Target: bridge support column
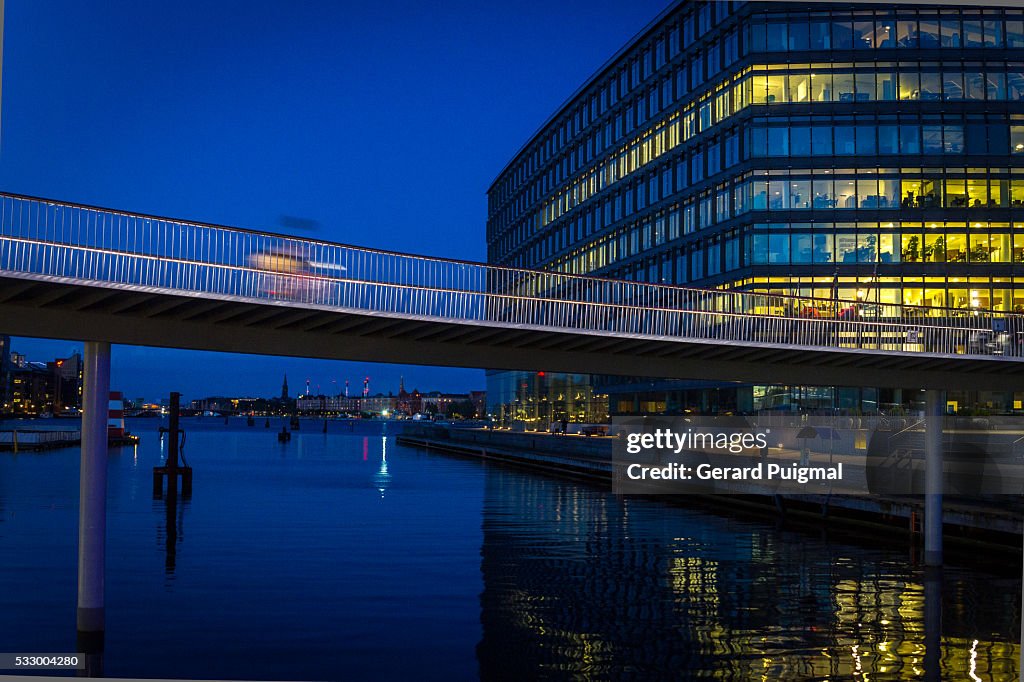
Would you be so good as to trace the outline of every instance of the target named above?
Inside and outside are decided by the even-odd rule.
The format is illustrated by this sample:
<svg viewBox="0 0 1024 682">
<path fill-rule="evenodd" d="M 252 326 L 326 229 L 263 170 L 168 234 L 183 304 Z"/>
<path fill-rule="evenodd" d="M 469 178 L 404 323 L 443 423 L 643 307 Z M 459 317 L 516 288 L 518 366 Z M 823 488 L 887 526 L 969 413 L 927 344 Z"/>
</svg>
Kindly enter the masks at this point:
<svg viewBox="0 0 1024 682">
<path fill-rule="evenodd" d="M 105 626 L 104 599 L 108 433 L 107 428 L 109 395 L 111 347 L 109 342 L 86 342 L 84 350 L 84 373 L 81 454 L 77 625 L 79 649 L 83 653 L 97 655 L 93 660 L 98 661 L 102 652 Z"/>
<path fill-rule="evenodd" d="M 940 566 L 943 562 L 943 460 L 942 425 L 944 410 L 944 392 L 937 389 L 930 389 L 925 391 L 925 544 L 924 558 L 926 566 Z"/>
</svg>

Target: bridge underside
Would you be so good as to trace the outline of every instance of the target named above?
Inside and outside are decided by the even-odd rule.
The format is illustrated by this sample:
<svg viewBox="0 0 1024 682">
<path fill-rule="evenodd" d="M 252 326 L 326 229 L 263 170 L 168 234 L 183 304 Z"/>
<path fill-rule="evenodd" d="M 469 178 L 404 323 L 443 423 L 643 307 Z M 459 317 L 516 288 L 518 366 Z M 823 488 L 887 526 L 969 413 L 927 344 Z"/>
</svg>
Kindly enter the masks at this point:
<svg viewBox="0 0 1024 682">
<path fill-rule="evenodd" d="M 146 346 L 316 358 L 461 367 L 532 370 L 783 384 L 937 388 L 959 390 L 1024 390 L 1024 364 L 995 356 L 956 356 L 840 349 L 824 351 L 765 344 L 740 346 L 725 342 L 627 337 L 543 329 L 414 319 L 361 312 L 300 308 L 284 303 L 179 296 L 163 293 L 79 286 L 56 282 L 0 277 L 0 333 L 22 336 L 99 341 Z"/>
</svg>

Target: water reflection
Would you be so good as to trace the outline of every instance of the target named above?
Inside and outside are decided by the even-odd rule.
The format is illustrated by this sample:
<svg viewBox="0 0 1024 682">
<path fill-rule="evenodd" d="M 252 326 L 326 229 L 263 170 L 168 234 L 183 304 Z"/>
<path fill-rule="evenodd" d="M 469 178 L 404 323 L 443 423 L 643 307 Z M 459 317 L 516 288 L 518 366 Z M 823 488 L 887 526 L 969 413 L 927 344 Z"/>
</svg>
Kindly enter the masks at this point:
<svg viewBox="0 0 1024 682">
<path fill-rule="evenodd" d="M 380 494 L 381 498 L 383 498 L 392 478 L 388 470 L 387 455 L 387 435 L 381 436 L 381 461 L 378 469 L 373 476 L 373 482 Z M 365 458 L 365 448 L 364 450 L 364 460 Z"/>
<path fill-rule="evenodd" d="M 943 576 L 910 566 L 904 550 L 853 546 L 667 506 L 655 501 L 621 498 L 572 484 L 491 468 L 486 477 L 481 568 L 485 585 L 481 596 L 483 635 L 477 651 L 482 679 L 528 679 L 536 677 L 593 676 L 602 678 L 703 677 L 726 679 L 947 679 L 1016 680 L 1019 578 L 990 574 L 986 568 L 949 568 Z"/>
</svg>

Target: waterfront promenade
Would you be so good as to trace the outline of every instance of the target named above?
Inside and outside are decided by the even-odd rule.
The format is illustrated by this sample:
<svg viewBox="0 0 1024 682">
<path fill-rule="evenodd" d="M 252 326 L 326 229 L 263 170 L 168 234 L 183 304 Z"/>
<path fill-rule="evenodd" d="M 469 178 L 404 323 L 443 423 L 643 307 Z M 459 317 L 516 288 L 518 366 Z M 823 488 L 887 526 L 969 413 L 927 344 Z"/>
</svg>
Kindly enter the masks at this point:
<svg viewBox="0 0 1024 682">
<path fill-rule="evenodd" d="M 399 435 L 399 442 L 431 451 L 508 464 L 560 477 L 588 480 L 609 486 L 617 472 L 612 458 L 615 436 L 589 436 L 579 433 L 519 432 L 434 425 L 413 425 Z M 694 497 L 724 506 L 759 507 L 770 517 L 786 514 L 822 523 L 870 526 L 913 535 L 921 532 L 924 504 L 922 496 L 864 494 L 864 485 L 849 484 L 850 490 L 823 486 L 820 491 L 770 493 L 753 481 L 719 485 L 718 495 L 698 495 Z M 1018 497 L 1002 496 L 979 498 L 947 496 L 942 507 L 945 531 L 954 542 L 990 542 L 1017 549 L 1024 526 L 1024 507 Z M 786 465 L 800 460 L 799 426 L 792 426 L 788 435 L 776 426 L 777 439 L 787 441 L 784 446 L 768 448 L 765 461 Z M 809 451 L 809 465 L 821 466 L 843 461 L 852 472 L 863 466 L 864 455 L 831 453 L 820 446 Z M 658 492 L 658 485 L 651 485 L 652 494 Z M 723 455 L 720 461 L 727 462 L 731 456 Z M 720 498 L 722 492 L 732 493 Z"/>
</svg>

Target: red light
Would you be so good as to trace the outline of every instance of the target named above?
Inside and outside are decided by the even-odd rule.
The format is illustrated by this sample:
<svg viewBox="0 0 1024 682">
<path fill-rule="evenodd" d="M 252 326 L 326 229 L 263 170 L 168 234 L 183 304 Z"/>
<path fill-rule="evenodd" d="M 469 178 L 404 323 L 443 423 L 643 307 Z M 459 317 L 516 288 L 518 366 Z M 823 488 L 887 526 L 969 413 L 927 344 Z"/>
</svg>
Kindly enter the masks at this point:
<svg viewBox="0 0 1024 682">
<path fill-rule="evenodd" d="M 544 371 L 539 371 L 538 373 L 537 371 L 537 376 L 542 377 L 546 376 Z"/>
</svg>

